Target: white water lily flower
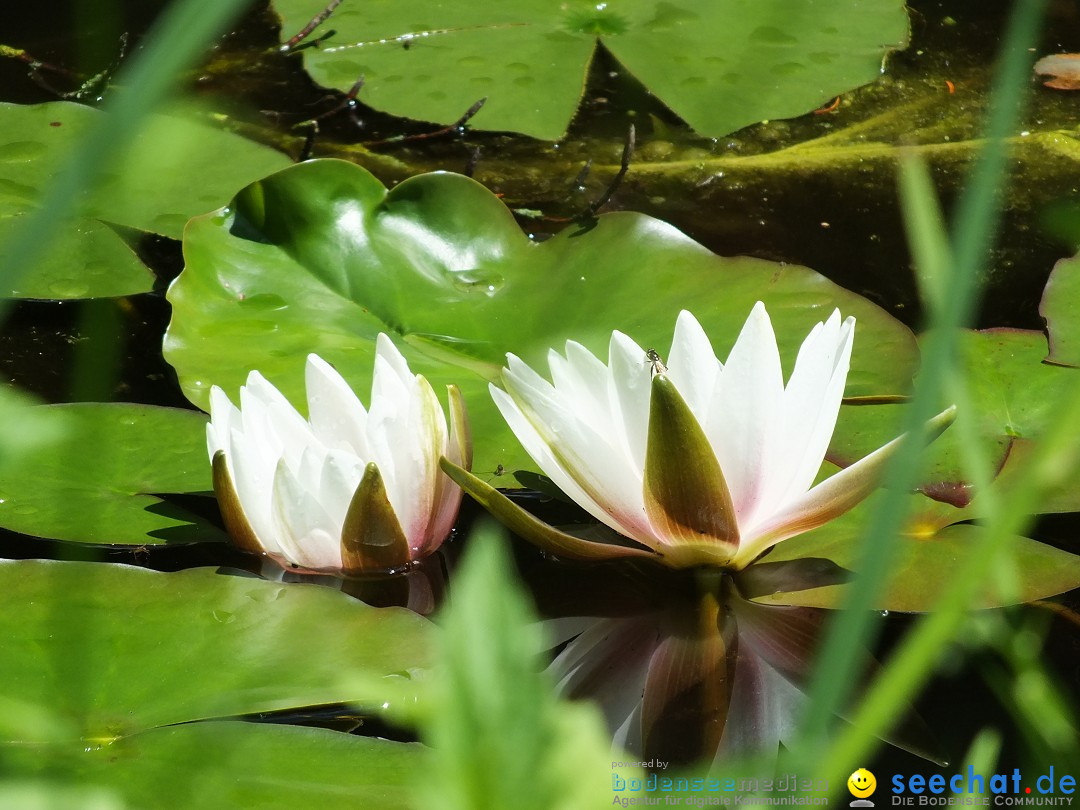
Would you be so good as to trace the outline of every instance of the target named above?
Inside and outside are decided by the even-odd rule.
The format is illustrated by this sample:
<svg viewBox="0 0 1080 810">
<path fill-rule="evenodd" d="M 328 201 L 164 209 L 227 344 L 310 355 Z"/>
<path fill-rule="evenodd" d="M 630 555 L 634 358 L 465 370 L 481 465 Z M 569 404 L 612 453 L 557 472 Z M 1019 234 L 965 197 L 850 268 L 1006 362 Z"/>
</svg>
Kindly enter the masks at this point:
<svg viewBox="0 0 1080 810">
<path fill-rule="evenodd" d="M 214 466 L 214 483 L 228 531 L 236 543 L 247 550 L 268 555 L 284 567 L 314 572 L 350 574 L 399 569 L 433 552 L 449 536 L 460 505 L 461 491 L 439 468 L 440 456 L 469 467 L 471 454 L 463 403 L 455 386 L 448 386 L 451 417 L 450 431 L 433 388 L 422 376 L 412 374 L 403 356 L 385 334 L 378 335 L 370 409 L 365 408 L 339 373 L 315 354 L 307 356 L 306 383 L 309 418 L 305 419 L 258 371 L 252 371 L 240 392 L 240 409 L 216 386 L 211 389 L 211 420 L 207 428 L 208 450 Z"/>
<path fill-rule="evenodd" d="M 814 487 L 837 418 L 849 366 L 855 322 L 835 311 L 828 320 L 815 326 L 802 344 L 792 374 L 785 386 L 776 339 L 763 303 L 756 303 L 725 363 L 719 362 L 701 326 L 688 311 L 679 314 L 666 368 L 657 356 L 618 331 L 611 336 L 607 366 L 576 341 L 566 343 L 566 357 L 550 351 L 551 383 L 512 354 L 503 373 L 504 390 L 492 385 L 491 393 L 504 418 L 537 465 L 566 494 L 612 531 L 635 542 L 598 543 L 552 529 L 527 515 L 481 481 L 445 466 L 459 483 L 515 531 L 558 554 L 585 559 L 636 556 L 652 557 L 674 568 L 705 564 L 740 570 L 781 540 L 820 526 L 858 504 L 876 485 L 876 473 L 897 444 L 895 440 Z M 951 410 L 930 423 L 940 433 L 952 418 Z"/>
</svg>

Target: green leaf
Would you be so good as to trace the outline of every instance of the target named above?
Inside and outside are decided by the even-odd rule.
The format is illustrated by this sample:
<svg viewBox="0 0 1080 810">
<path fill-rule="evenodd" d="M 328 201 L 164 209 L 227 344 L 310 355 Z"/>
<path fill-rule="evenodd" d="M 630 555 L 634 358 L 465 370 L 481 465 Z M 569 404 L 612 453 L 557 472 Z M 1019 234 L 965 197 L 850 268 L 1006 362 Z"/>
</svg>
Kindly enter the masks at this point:
<svg viewBox="0 0 1080 810">
<path fill-rule="evenodd" d="M 190 411 L 129 404 L 77 403 L 41 406 L 33 410 L 36 418 L 62 421 L 67 430 L 62 439 L 15 458 L 0 481 L 0 527 L 31 535 L 79 542 L 148 544 L 225 539 L 218 528 L 184 509 L 157 498 L 154 493 L 185 493 L 208 492 L 212 489 L 211 468 L 205 445 L 206 415 Z"/>
<path fill-rule="evenodd" d="M 1046 285 L 1040 305 L 1040 313 L 1046 321 L 1049 334 L 1050 353 L 1048 358 L 1050 362 L 1072 366 L 1080 366 L 1080 255 L 1060 261 L 1055 265 Z"/>
<path fill-rule="evenodd" d="M 808 112 L 838 94 L 879 77 L 884 55 L 907 44 L 908 23 L 903 3 L 896 0 L 846 1 L 809 5 L 801 0 L 721 0 L 686 0 L 678 5 L 659 0 L 615 0 L 599 4 L 589 0 L 553 3 L 542 0 L 509 0 L 496 4 L 470 6 L 427 0 L 402 4 L 386 0 L 372 0 L 363 4 L 342 6 L 316 35 L 335 32 L 318 46 L 301 49 L 305 67 L 318 83 L 346 91 L 362 75 L 365 79 L 360 99 L 394 115 L 452 124 L 480 97 L 488 100 L 471 124 L 484 129 L 513 131 L 548 139 L 561 138 L 581 99 L 587 72 L 599 42 L 655 95 L 704 135 L 718 136 L 765 119 L 789 117 Z M 300 30 L 321 7 L 307 0 L 275 0 L 285 38 Z"/>
<path fill-rule="evenodd" d="M 788 370 L 804 336 L 836 306 L 859 320 L 847 396 L 890 397 L 907 391 L 916 356 L 911 332 L 874 305 L 804 268 L 753 259 L 718 257 L 667 224 L 636 213 L 603 215 L 589 230 L 571 227 L 542 244 L 527 239 L 498 198 L 471 180 L 452 174 L 421 175 L 388 191 L 366 171 L 343 161 L 319 160 L 286 169 L 246 189 L 230 208 L 192 221 L 185 234 L 186 268 L 169 291 L 173 314 L 164 349 L 189 399 L 205 407 L 211 383 L 235 393 L 249 369 L 259 369 L 297 405 L 303 402 L 303 356 L 314 351 L 333 363 L 365 400 L 370 385 L 377 332 L 390 333 L 414 369 L 435 385 L 458 383 L 467 403 L 474 441 L 474 470 L 481 475 L 499 469 L 535 469 L 491 403 L 487 382 L 497 380 L 508 351 L 543 369 L 548 349 L 573 338 L 604 357 L 612 330 L 620 329 L 645 346 L 668 347 L 679 309 L 692 309 L 724 358 L 757 299 L 767 304 Z"/>
<path fill-rule="evenodd" d="M 412 683 L 430 663 L 431 624 L 403 608 L 375 609 L 324 586 L 278 584 L 248 577 L 220 575 L 207 568 L 164 574 L 121 565 L 70 562 L 0 561 L 0 634 L 5 652 L 0 659 L 0 697 L 44 706 L 73 723 L 84 743 L 106 743 L 148 728 L 196 720 L 350 701 L 379 708 L 386 698 L 377 686 L 382 681 L 395 690 Z"/>
<path fill-rule="evenodd" d="M 72 298 L 117 296 L 145 292 L 153 286 L 153 276 L 107 222 L 178 239 L 188 218 L 223 205 L 236 190 L 260 176 L 288 165 L 290 160 L 278 152 L 197 121 L 179 111 L 175 115 L 153 115 L 120 161 L 80 202 L 80 215 L 70 229 L 59 232 L 31 273 L 23 275 L 15 289 L 0 289 L 1 296 L 28 298 Z M 62 159 L 100 122 L 103 112 L 67 101 L 32 105 L 0 104 L 0 264 L 6 253 Z"/>
<path fill-rule="evenodd" d="M 1055 417 L 1053 403 L 1059 401 L 1058 393 L 1071 383 L 1078 371 L 1042 363 L 1046 355 L 1046 338 L 1039 332 L 1007 329 L 964 332 L 961 342 L 961 364 L 966 370 L 971 402 L 976 412 L 958 414 L 956 419 L 971 422 L 996 470 L 1001 469 L 1015 440 L 1038 438 Z M 829 451 L 829 459 L 845 467 L 895 437 L 907 406 L 900 404 L 868 408 L 856 404 L 843 406 Z M 959 438 L 963 432 L 956 426 L 937 439 L 927 452 L 922 488 L 927 494 L 958 506 L 965 506 L 974 495 L 964 473 Z"/>
<path fill-rule="evenodd" d="M 440 657 L 444 676 L 436 683 L 436 698 L 422 726 L 426 741 L 433 746 L 433 778 L 425 805 L 451 810 L 484 810 L 507 807 L 535 810 L 602 807 L 611 803 L 610 739 L 595 708 L 559 701 L 538 653 L 543 648 L 540 625 L 519 584 L 500 535 L 488 522 L 470 536 L 469 550 L 455 584 L 454 599 L 441 618 L 444 629 Z"/>
<path fill-rule="evenodd" d="M 888 590 L 878 596 L 873 606 L 877 609 L 913 612 L 928 611 L 965 574 L 964 566 L 970 563 L 970 551 L 977 546 L 985 528 L 979 525 L 953 522 L 970 518 L 969 514 L 944 504 L 934 502 L 920 495 L 911 495 L 911 514 L 904 534 L 889 539 L 879 537 L 876 542 L 889 542 L 898 545 Z M 983 607 L 995 607 L 1049 597 L 1080 586 L 1080 557 L 1025 537 L 1016 536 L 1011 539 L 1011 552 L 1002 568 L 1009 586 L 1006 590 L 989 586 L 983 598 Z M 803 558 L 825 558 L 846 569 L 858 572 L 859 534 L 866 528 L 868 515 L 880 496 L 880 492 L 851 512 L 816 530 L 781 542 L 762 562 L 775 563 Z M 754 598 L 757 602 L 815 607 L 836 607 L 843 603 L 845 584 L 768 594 Z"/>
<path fill-rule="evenodd" d="M 4 803 L 4 807 L 88 810 L 118 810 L 125 806 L 133 808 L 258 808 L 290 810 L 318 806 L 356 809 L 403 810 L 417 806 L 412 800 L 421 781 L 429 753 L 420 745 L 350 735 L 326 729 L 218 721 L 155 729 L 103 746 L 54 747 L 34 750 L 33 756 L 0 746 L 8 763 L 13 759 L 20 773 L 63 774 L 63 782 L 95 786 L 96 805 L 83 798 L 84 803 L 42 804 Z M 78 796 L 72 787 L 64 787 L 64 794 Z"/>
<path fill-rule="evenodd" d="M 14 388 L 0 385 L 0 474 L 8 475 L 13 466 L 22 461 L 35 452 L 40 452 L 61 439 L 68 426 L 62 411 L 35 408 L 35 399 Z"/>
</svg>

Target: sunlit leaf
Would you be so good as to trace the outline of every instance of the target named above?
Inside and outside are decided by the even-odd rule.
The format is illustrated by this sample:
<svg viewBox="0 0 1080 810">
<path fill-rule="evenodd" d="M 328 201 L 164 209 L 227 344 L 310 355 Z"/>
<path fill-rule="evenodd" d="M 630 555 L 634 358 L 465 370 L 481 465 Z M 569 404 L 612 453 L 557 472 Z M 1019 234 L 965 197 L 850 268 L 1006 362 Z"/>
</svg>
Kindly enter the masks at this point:
<svg viewBox="0 0 1080 810">
<path fill-rule="evenodd" d="M 211 469 L 205 446 L 205 415 L 196 412 L 130 404 L 77 403 L 41 406 L 31 413 L 36 418 L 62 420 L 66 431 L 62 439 L 16 457 L 0 479 L 0 527 L 32 535 L 80 542 L 150 544 L 224 539 L 220 529 L 180 506 L 162 500 L 157 494 L 211 492 Z"/>
<path fill-rule="evenodd" d="M 987 529 L 980 525 L 955 522 L 970 518 L 970 512 L 932 501 L 920 495 L 911 495 L 911 514 L 904 533 L 892 538 L 876 538 L 876 542 L 889 542 L 898 546 L 888 590 L 878 595 L 874 605 L 876 609 L 920 612 L 929 610 L 965 573 L 965 566 L 971 563 L 970 552 L 976 548 Z M 1008 571 L 1012 591 L 1005 592 L 988 585 L 982 601 L 984 607 L 993 607 L 1049 597 L 1080 586 L 1080 557 L 1026 537 L 1012 537 L 1003 570 Z M 865 529 L 867 515 L 877 501 L 876 496 L 845 515 L 817 530 L 785 541 L 774 548 L 764 560 L 773 563 L 805 557 L 827 559 L 846 569 L 857 572 L 860 532 Z M 817 607 L 838 607 L 843 603 L 845 584 L 794 591 L 763 594 L 754 599 L 759 602 Z"/>
<path fill-rule="evenodd" d="M 638 0 L 550 2 L 543 0 L 510 0 L 493 5 L 446 4 L 431 0 L 403 4 L 385 0 L 343 5 L 316 35 L 335 32 L 317 47 L 301 49 L 305 67 L 317 82 L 346 91 L 362 75 L 366 81 L 359 98 L 379 109 L 415 119 L 453 123 L 480 97 L 489 99 L 472 124 L 485 129 L 515 131 L 550 140 L 562 136 L 582 96 L 587 70 L 599 42 L 652 92 L 702 134 L 717 136 L 765 119 L 789 117 L 808 112 L 838 94 L 878 77 L 885 54 L 906 44 L 908 25 L 903 3 L 896 0 L 810 4 L 797 0 L 722 0 L 685 0 L 679 3 Z M 285 39 L 300 29 L 323 8 L 318 0 L 275 0 Z"/>
<path fill-rule="evenodd" d="M 154 278 L 109 223 L 179 239 L 186 219 L 224 204 L 235 191 L 258 177 L 288 165 L 289 159 L 278 152 L 184 115 L 153 115 L 118 165 L 80 200 L 79 217 L 72 228 L 59 233 L 33 271 L 22 276 L 15 289 L 0 289 L 1 296 L 28 298 L 72 298 L 116 296 L 148 291 Z M 103 115 L 99 110 L 67 101 L 32 105 L 0 104 L 0 264 L 15 232 L 34 209 L 57 166 Z"/>
<path fill-rule="evenodd" d="M 40 705 L 71 720 L 85 742 L 108 743 L 146 728 L 195 720 L 350 701 L 377 709 L 385 698 L 375 686 L 383 679 L 397 691 L 419 677 L 430 663 L 431 624 L 403 608 L 375 609 L 329 588 L 312 585 L 288 585 L 198 569 L 169 574 L 103 563 L 0 561 L 0 640 L 6 653 L 0 659 L 0 696 Z M 363 674 L 365 688 L 348 685 Z"/>
<path fill-rule="evenodd" d="M 32 757 L 0 745 L 9 768 L 13 761 L 19 773 L 61 774 L 73 784 L 97 786 L 94 792 L 49 786 L 63 797 L 63 804 L 6 803 L 2 806 L 23 810 L 112 810 L 160 807 L 183 809 L 255 807 L 286 810 L 317 806 L 337 808 L 400 810 L 417 806 L 412 800 L 418 782 L 423 781 L 426 753 L 420 745 L 350 735 L 324 729 L 224 721 L 180 725 L 148 731 L 102 746 L 56 746 L 35 749 Z M 0 787 L 0 802 L 7 796 Z"/>
</svg>

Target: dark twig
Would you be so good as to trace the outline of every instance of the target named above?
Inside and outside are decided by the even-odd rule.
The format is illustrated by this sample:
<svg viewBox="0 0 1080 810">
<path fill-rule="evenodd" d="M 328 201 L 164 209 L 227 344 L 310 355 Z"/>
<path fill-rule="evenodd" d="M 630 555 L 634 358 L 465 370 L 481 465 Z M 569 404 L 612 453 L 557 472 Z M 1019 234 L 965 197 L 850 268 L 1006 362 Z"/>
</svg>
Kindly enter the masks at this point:
<svg viewBox="0 0 1080 810">
<path fill-rule="evenodd" d="M 575 215 L 568 217 L 543 216 L 542 220 L 550 222 L 572 222 L 587 223 L 595 219 L 597 212 L 608 203 L 621 184 L 629 169 L 635 147 L 635 127 L 631 125 L 628 131 L 627 137 L 621 157 L 620 168 L 609 183 L 603 194 Z M 583 182 L 591 166 L 591 159 L 585 165 L 575 181 L 575 188 Z"/>
<path fill-rule="evenodd" d="M 430 132 L 408 135 L 401 135 L 381 140 L 366 142 L 362 145 L 368 148 L 376 147 L 406 142 L 421 141 L 448 135 L 462 135 L 467 129 L 467 122 L 478 113 L 487 100 L 486 97 L 480 99 L 471 106 L 462 117 L 452 124 Z"/>
<path fill-rule="evenodd" d="M 305 136 L 305 139 L 296 162 L 303 162 L 307 160 L 311 157 L 316 139 L 319 133 L 319 127 L 316 119 L 312 119 L 308 122 L 309 128 Z"/>
<path fill-rule="evenodd" d="M 341 102 L 330 109 L 314 117 L 296 124 L 293 128 L 308 127 L 308 131 L 305 136 L 305 140 L 298 158 L 299 163 L 311 157 L 315 141 L 320 131 L 319 122 L 344 110 L 354 110 L 357 104 L 356 97 L 365 82 L 362 75 L 352 86 Z"/>
<path fill-rule="evenodd" d="M 73 71 L 61 66 L 38 59 L 22 49 L 0 44 L 0 57 L 12 58 L 23 62 L 29 66 L 32 72 L 43 70 L 50 71 L 74 80 L 80 80 L 83 76 Z"/>
<path fill-rule="evenodd" d="M 342 0 L 331 0 L 327 6 L 310 20 L 303 28 L 278 48 L 280 53 L 287 53 L 291 51 L 300 43 L 304 40 L 333 13 L 336 8 L 341 4 Z M 319 38 L 316 42 L 321 41 L 327 37 L 325 36 Z"/>
<path fill-rule="evenodd" d="M 478 146 L 469 150 L 469 156 L 463 171 L 464 175 L 470 178 L 474 176 L 475 170 L 479 162 L 481 154 L 481 148 Z"/>
<path fill-rule="evenodd" d="M 574 219 L 580 221 L 592 219 L 601 208 L 608 203 L 622 182 L 629 169 L 635 147 L 635 127 L 630 125 L 621 158 L 620 168 L 603 194 L 581 212 Z"/>
<path fill-rule="evenodd" d="M 589 158 L 571 184 L 571 188 L 576 191 L 578 190 L 582 190 L 587 179 L 591 171 L 592 162 L 592 158 Z"/>
</svg>

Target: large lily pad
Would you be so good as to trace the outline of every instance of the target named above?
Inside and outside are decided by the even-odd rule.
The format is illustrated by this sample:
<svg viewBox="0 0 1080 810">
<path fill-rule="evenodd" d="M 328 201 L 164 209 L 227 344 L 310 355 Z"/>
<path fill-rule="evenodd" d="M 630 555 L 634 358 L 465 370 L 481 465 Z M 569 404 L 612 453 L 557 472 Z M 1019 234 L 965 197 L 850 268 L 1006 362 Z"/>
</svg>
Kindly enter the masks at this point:
<svg viewBox="0 0 1080 810">
<path fill-rule="evenodd" d="M 192 411 L 127 404 L 77 403 L 40 406 L 32 412 L 43 420 L 60 421 L 65 429 L 62 439 L 15 457 L 0 479 L 0 527 L 32 535 L 79 542 L 149 544 L 225 539 L 220 529 L 179 506 L 164 501 L 154 494 L 211 492 L 211 473 L 205 445 L 206 416 Z"/>
<path fill-rule="evenodd" d="M 152 727 L 211 718 L 350 701 L 378 709 L 387 699 L 377 687 L 383 681 L 396 697 L 430 665 L 431 624 L 403 608 L 372 608 L 327 587 L 283 584 L 195 569 L 169 574 L 113 564 L 11 561 L 0 563 L 0 641 L 5 652 L 0 659 L 0 700 L 40 705 L 69 721 L 78 738 L 103 744 Z M 12 743 L 22 740 L 5 727 L 4 736 Z"/>
<path fill-rule="evenodd" d="M 1046 319 L 1049 335 L 1050 353 L 1048 359 L 1054 363 L 1080 367 L 1080 256 L 1059 261 L 1055 266 L 1046 285 L 1040 307 L 1040 314 Z"/>
<path fill-rule="evenodd" d="M 920 495 L 912 495 L 908 522 L 901 534 L 889 539 L 879 538 L 877 542 L 888 542 L 896 545 L 889 588 L 878 596 L 874 605 L 876 609 L 916 612 L 928 611 L 966 572 L 972 561 L 971 554 L 988 529 L 979 525 L 957 522 L 971 517 L 969 512 L 932 501 Z M 982 607 L 994 607 L 1049 597 L 1080 586 L 1080 557 L 1025 537 L 1015 536 L 1010 539 L 1009 550 L 1002 567 L 1009 575 L 1011 589 L 1003 591 L 988 586 L 983 595 Z M 872 498 L 852 511 L 816 530 L 782 542 L 764 559 L 771 563 L 804 558 L 823 558 L 849 570 L 858 571 L 859 542 L 877 498 Z M 812 607 L 838 607 L 843 603 L 845 584 L 762 595 L 754 601 Z"/>
<path fill-rule="evenodd" d="M 1055 415 L 1060 394 L 1075 381 L 1076 370 L 1042 363 L 1046 356 L 1046 338 L 1041 332 L 1006 329 L 964 332 L 961 348 L 961 361 L 965 367 L 972 413 L 958 413 L 957 425 L 939 437 L 927 451 L 927 464 L 922 473 L 922 490 L 934 497 L 958 506 L 965 506 L 974 495 L 962 462 L 960 421 L 972 424 L 995 471 L 1001 470 L 1016 439 L 1037 439 Z M 856 404 L 842 407 L 828 458 L 845 466 L 888 441 L 898 433 L 905 406 L 898 404 L 867 409 Z"/>
<path fill-rule="evenodd" d="M 259 369 L 297 403 L 303 402 L 303 357 L 313 351 L 330 360 L 365 397 L 370 384 L 375 335 L 386 330 L 403 349 L 413 369 L 434 382 L 461 385 L 473 423 L 475 469 L 482 472 L 533 467 L 491 403 L 486 384 L 497 379 L 507 351 L 546 369 L 546 352 L 572 337 L 605 358 L 612 329 L 621 329 L 644 346 L 667 350 L 679 309 L 693 310 L 724 357 L 756 300 L 764 300 L 776 327 L 787 369 L 809 328 L 837 307 L 859 319 L 848 397 L 887 397 L 907 392 L 916 358 L 912 333 L 873 304 L 805 268 L 752 259 L 717 257 L 666 223 L 634 213 L 603 215 L 592 228 L 570 228 L 542 244 L 527 239 L 500 200 L 471 180 L 450 174 L 422 175 L 387 190 L 365 170 L 330 159 L 297 165 L 246 188 L 227 209 L 191 221 L 185 235 L 186 268 L 168 292 L 174 313 L 165 342 L 166 359 L 177 369 L 186 396 L 204 408 L 213 383 L 234 394 L 250 369 Z"/>
<path fill-rule="evenodd" d="M 150 290 L 154 278 L 107 222 L 179 239 L 186 219 L 222 205 L 236 190 L 259 177 L 288 165 L 289 159 L 278 152 L 181 115 L 155 115 L 122 160 L 83 201 L 79 218 L 66 230 L 60 232 L 44 259 L 12 289 L 0 289 L 0 296 L 30 298 L 76 298 L 126 295 Z M 20 227 L 20 219 L 35 208 L 41 192 L 58 164 L 103 112 L 66 101 L 26 106 L 0 102 L 0 265 L 12 231 Z"/>
<path fill-rule="evenodd" d="M 552 140 L 563 135 L 581 98 L 588 67 L 599 42 L 674 111 L 702 134 L 718 136 L 765 119 L 789 117 L 808 112 L 837 94 L 877 78 L 886 54 L 907 44 L 908 24 L 904 4 L 898 0 L 847 0 L 813 5 L 800 0 L 685 0 L 677 4 L 659 0 L 574 0 L 558 4 L 542 0 L 516 0 L 473 6 L 426 0 L 404 4 L 387 0 L 372 0 L 339 8 L 326 28 L 335 32 L 318 46 L 302 50 L 305 67 L 318 83 L 346 90 L 362 75 L 367 80 L 360 97 L 378 109 L 421 120 L 452 123 L 480 97 L 488 100 L 472 123 L 481 128 L 519 132 Z M 318 0 L 275 0 L 285 38 L 301 29 L 323 6 Z"/>
<path fill-rule="evenodd" d="M 413 799 L 424 776 L 428 753 L 421 745 L 358 737 L 323 729 L 224 721 L 180 725 L 148 731 L 106 746 L 35 747 L 31 757 L 13 747 L 2 748 L 6 762 L 20 774 L 38 772 L 54 778 L 59 773 L 79 786 L 95 786 L 97 791 L 78 794 L 69 786 L 57 798 L 57 803 L 27 804 L 23 800 L 3 805 L 21 808 L 72 808 L 76 810 L 119 810 L 123 808 L 258 808 L 290 810 L 300 807 L 324 806 L 338 808 L 394 810 L 417 807 Z M 19 799 L 30 794 L 31 786 L 24 786 Z"/>
</svg>

